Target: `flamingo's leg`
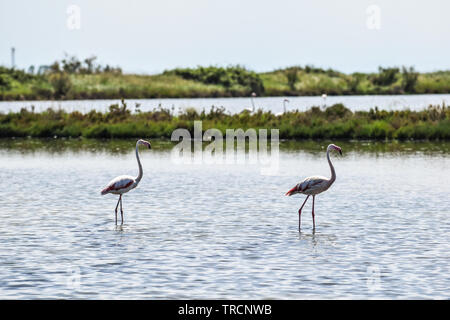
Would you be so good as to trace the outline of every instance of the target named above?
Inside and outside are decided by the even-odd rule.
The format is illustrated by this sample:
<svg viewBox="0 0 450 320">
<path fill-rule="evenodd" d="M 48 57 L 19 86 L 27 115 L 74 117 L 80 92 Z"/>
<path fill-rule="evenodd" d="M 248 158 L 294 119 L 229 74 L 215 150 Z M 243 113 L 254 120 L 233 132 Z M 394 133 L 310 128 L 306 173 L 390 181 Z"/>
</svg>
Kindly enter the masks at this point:
<svg viewBox="0 0 450 320">
<path fill-rule="evenodd" d="M 123 216 L 122 201 L 122 195 L 120 195 L 120 203 L 121 217 L 121 224 L 122 226 L 124 221 Z"/>
<path fill-rule="evenodd" d="M 115 223 L 117 226 L 117 212 L 120 200 L 120 196 L 116 206 L 115 211 Z"/>
<path fill-rule="evenodd" d="M 312 212 L 313 225 L 313 229 L 315 229 L 315 220 L 314 209 L 315 195 L 313 195 L 313 199 Z"/>
<path fill-rule="evenodd" d="M 300 232 L 301 220 L 301 211 L 307 201 L 309 197 L 309 195 L 308 195 L 300 208 L 298 212 L 299 212 L 299 230 Z"/>
<path fill-rule="evenodd" d="M 122 201 L 122 195 L 120 195 L 120 215 L 122 219 L 122 223 L 119 225 L 123 225 L 123 216 Z"/>
</svg>

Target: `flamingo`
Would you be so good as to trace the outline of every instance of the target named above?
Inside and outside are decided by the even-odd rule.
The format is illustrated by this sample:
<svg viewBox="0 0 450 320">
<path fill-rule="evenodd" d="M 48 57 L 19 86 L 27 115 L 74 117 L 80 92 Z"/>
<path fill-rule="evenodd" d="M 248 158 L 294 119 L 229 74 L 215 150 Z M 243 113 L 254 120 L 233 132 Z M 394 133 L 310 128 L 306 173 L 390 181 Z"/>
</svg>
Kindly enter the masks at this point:
<svg viewBox="0 0 450 320">
<path fill-rule="evenodd" d="M 251 113 L 255 112 L 254 96 L 255 97 L 256 97 L 256 93 L 254 92 L 252 92 L 251 96 L 251 100 L 252 108 L 246 108 L 241 112 L 247 112 Z"/>
<path fill-rule="evenodd" d="M 140 161 L 138 149 L 139 145 L 144 145 L 151 149 L 151 145 L 150 142 L 140 139 L 136 142 L 136 157 L 138 165 L 139 171 L 139 175 L 135 178 L 128 175 L 122 175 L 117 177 L 110 181 L 106 187 L 101 191 L 101 195 L 104 195 L 110 193 L 119 195 L 119 199 L 116 206 L 115 211 L 115 222 L 117 226 L 117 210 L 120 202 L 121 220 L 121 224 L 123 225 L 122 195 L 127 192 L 135 188 L 136 188 L 143 176 L 143 171 L 142 166 Z"/>
<path fill-rule="evenodd" d="M 287 103 L 291 102 L 289 100 L 285 98 L 283 101 L 283 112 L 277 113 L 276 116 L 280 116 L 286 113 L 287 109 L 286 108 L 286 103 Z"/>
<path fill-rule="evenodd" d="M 326 103 L 327 95 L 325 92 L 323 95 L 322 93 L 323 104 L 323 108 L 326 108 Z"/>
<path fill-rule="evenodd" d="M 325 191 L 333 184 L 336 179 L 336 175 L 333 164 L 331 162 L 329 153 L 332 150 L 338 151 L 341 156 L 342 154 L 342 149 L 338 146 L 333 144 L 329 144 L 327 148 L 327 159 L 330 167 L 331 173 L 331 179 L 321 176 L 312 176 L 306 178 L 291 189 L 286 193 L 287 197 L 298 193 L 308 195 L 299 210 L 299 230 L 300 232 L 301 216 L 301 211 L 308 199 L 312 194 L 313 198 L 312 213 L 313 224 L 313 228 L 315 231 L 315 225 L 314 204 L 316 195 Z"/>
</svg>

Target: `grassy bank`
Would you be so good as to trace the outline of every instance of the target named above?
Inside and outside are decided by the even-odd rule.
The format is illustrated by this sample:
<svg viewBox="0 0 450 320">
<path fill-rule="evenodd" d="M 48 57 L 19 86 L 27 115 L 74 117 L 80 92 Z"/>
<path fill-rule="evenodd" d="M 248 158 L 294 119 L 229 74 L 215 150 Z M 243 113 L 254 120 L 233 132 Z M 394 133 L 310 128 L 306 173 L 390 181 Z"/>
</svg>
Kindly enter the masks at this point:
<svg viewBox="0 0 450 320">
<path fill-rule="evenodd" d="M 310 66 L 298 66 L 262 73 L 256 73 L 241 66 L 184 68 L 169 70 L 157 75 L 123 74 L 119 68 L 95 66 L 92 60 L 84 59 L 88 62 L 81 62 L 73 58 L 56 62 L 42 74 L 38 75 L 30 72 L 0 67 L 0 100 L 96 99 L 114 99 L 210 97 L 232 97 L 249 96 L 253 91 L 259 96 L 298 96 L 327 94 L 332 95 L 406 94 L 437 93 L 450 93 L 450 71 L 441 71 L 429 73 L 418 73 L 412 68 L 379 68 L 378 73 L 360 73 L 346 74 L 330 69 L 323 69 Z"/>
<path fill-rule="evenodd" d="M 194 120 L 202 121 L 203 130 L 216 127 L 225 135 L 226 129 L 250 128 L 259 129 L 279 129 L 280 139 L 303 140 L 307 139 L 376 140 L 392 139 L 405 140 L 450 140 L 450 108 L 446 106 L 432 106 L 422 111 L 384 111 L 376 110 L 352 112 L 339 103 L 324 110 L 314 106 L 306 112 L 294 111 L 288 112 L 281 116 L 276 116 L 270 112 L 257 111 L 253 114 L 246 112 L 229 116 L 224 109 L 212 109 L 208 112 L 197 113 L 194 109 L 189 109 L 184 113 L 177 116 L 171 114 L 170 110 L 156 109 L 150 112 L 131 113 L 124 102 L 123 104 L 110 106 L 109 112 L 103 113 L 92 111 L 86 114 L 49 109 L 41 113 L 34 113 L 25 109 L 16 113 L 0 114 L 0 137 L 73 137 L 96 138 L 135 138 L 139 137 L 156 138 L 170 138 L 173 131 L 178 128 L 186 128 L 193 134 Z"/>
</svg>

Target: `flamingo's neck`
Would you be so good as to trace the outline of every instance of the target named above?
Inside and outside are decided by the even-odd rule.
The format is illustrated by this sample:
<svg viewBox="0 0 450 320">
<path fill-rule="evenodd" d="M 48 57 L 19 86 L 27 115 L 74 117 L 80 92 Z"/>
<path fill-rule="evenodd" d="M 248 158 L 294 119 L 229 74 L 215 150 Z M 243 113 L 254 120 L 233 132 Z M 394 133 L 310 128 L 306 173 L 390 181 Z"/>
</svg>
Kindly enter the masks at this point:
<svg viewBox="0 0 450 320">
<path fill-rule="evenodd" d="M 327 159 L 330 167 L 331 173 L 331 177 L 329 181 L 329 186 L 335 181 L 336 177 L 336 175 L 334 167 L 330 159 L 330 150 L 328 147 L 327 152 Z"/>
<path fill-rule="evenodd" d="M 136 157 L 138 165 L 139 171 L 139 173 L 135 180 L 136 180 L 136 184 L 138 184 L 142 178 L 143 174 L 143 171 L 139 156 L 138 148 L 139 146 L 139 142 L 137 142 L 136 147 Z"/>
</svg>

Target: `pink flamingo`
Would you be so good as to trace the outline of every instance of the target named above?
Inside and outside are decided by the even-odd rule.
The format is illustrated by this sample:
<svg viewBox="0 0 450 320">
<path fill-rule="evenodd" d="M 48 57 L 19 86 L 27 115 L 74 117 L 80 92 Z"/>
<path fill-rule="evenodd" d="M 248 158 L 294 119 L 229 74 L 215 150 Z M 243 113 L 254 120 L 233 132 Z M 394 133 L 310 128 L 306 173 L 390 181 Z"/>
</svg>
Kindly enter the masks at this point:
<svg viewBox="0 0 450 320">
<path fill-rule="evenodd" d="M 109 193 L 116 194 L 120 195 L 115 210 L 115 222 L 117 226 L 117 210 L 120 202 L 121 220 L 123 225 L 123 223 L 122 195 L 127 192 L 135 188 L 136 188 L 143 176 L 143 171 L 139 156 L 138 147 L 140 145 L 144 145 L 151 149 L 151 145 L 150 142 L 140 139 L 136 142 L 136 157 L 139 169 L 139 173 L 136 178 L 126 175 L 122 175 L 117 177 L 110 181 L 106 187 L 101 191 L 101 196 Z"/>
<path fill-rule="evenodd" d="M 330 167 L 331 173 L 331 178 L 329 179 L 325 177 L 319 176 L 313 176 L 306 178 L 286 193 L 287 197 L 298 193 L 308 195 L 299 210 L 299 230 L 300 232 L 301 216 L 301 211 L 308 199 L 312 194 L 313 198 L 312 213 L 313 225 L 313 229 L 315 229 L 315 225 L 314 204 L 316 195 L 325 191 L 333 184 L 336 178 L 336 174 L 332 163 L 329 154 L 330 150 L 337 150 L 342 156 L 342 150 L 340 147 L 333 144 L 329 144 L 327 148 L 327 159 Z"/>
</svg>

